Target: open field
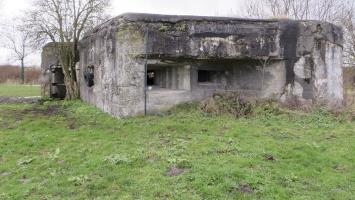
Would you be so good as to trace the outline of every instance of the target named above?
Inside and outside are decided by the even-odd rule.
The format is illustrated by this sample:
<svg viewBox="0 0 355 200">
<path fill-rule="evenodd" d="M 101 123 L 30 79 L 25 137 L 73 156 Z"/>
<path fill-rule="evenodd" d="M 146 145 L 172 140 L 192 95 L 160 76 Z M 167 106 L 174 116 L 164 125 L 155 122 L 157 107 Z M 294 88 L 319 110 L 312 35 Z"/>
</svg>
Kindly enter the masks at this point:
<svg viewBox="0 0 355 200">
<path fill-rule="evenodd" d="M 324 111 L 315 111 L 309 114 L 280 110 L 270 107 L 259 108 L 257 114 L 248 118 L 237 119 L 227 116 L 215 116 L 202 113 L 196 106 L 190 105 L 181 106 L 168 113 L 155 116 L 139 117 L 118 120 L 80 102 L 45 102 L 44 105 L 0 105 L 0 199 L 313 199 L 353 199 L 355 195 L 355 121 L 351 122 L 345 114 L 336 116 Z"/>
<path fill-rule="evenodd" d="M 40 96 L 40 86 L 36 85 L 14 85 L 0 84 L 0 97 L 25 97 L 36 96 Z"/>
</svg>

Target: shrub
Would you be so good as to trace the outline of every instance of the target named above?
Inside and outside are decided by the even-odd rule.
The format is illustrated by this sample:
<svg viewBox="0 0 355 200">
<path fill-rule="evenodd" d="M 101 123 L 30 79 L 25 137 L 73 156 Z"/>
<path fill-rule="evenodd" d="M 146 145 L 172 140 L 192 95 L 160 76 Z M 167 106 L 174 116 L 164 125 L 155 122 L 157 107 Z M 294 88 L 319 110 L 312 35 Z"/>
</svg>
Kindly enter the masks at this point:
<svg viewBox="0 0 355 200">
<path fill-rule="evenodd" d="M 201 103 L 201 108 L 203 112 L 214 114 L 230 114 L 237 118 L 251 115 L 252 114 L 254 105 L 250 99 L 243 98 L 239 93 L 233 92 L 230 92 L 226 93 L 217 93 L 212 96 L 212 98 L 206 100 Z"/>
</svg>

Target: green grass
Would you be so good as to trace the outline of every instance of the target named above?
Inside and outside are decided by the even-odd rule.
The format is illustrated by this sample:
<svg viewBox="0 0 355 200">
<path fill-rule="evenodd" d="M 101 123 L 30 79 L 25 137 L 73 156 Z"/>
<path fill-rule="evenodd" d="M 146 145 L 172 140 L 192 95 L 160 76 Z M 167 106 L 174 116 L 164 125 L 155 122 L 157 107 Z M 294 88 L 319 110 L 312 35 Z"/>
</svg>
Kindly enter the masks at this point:
<svg viewBox="0 0 355 200">
<path fill-rule="evenodd" d="M 308 114 L 295 112 L 274 114 L 269 111 L 259 111 L 258 115 L 245 119 L 235 119 L 231 117 L 206 115 L 194 107 L 180 108 L 159 116 L 137 117 L 118 120 L 80 102 L 53 102 L 42 105 L 0 105 L 0 199 L 190 199 L 341 199 L 355 199 L 355 122 L 350 122 L 342 115 L 336 117 L 324 111 L 318 111 Z M 167 171 L 173 166 L 184 169 L 185 173 L 172 177 L 167 175 Z"/>
<path fill-rule="evenodd" d="M 36 96 L 40 96 L 40 86 L 32 85 L 34 86 L 28 85 L 6 85 L 0 84 L 0 97 L 25 97 Z"/>
</svg>

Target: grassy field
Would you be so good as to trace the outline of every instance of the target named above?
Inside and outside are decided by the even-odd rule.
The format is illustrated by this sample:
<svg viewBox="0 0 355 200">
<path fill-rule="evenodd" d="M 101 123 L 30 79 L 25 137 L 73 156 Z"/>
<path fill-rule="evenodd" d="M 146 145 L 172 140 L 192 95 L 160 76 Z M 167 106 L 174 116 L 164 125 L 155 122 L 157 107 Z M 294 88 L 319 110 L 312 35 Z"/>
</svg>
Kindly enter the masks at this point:
<svg viewBox="0 0 355 200">
<path fill-rule="evenodd" d="M 345 114 L 336 117 L 324 111 L 317 111 L 307 114 L 288 111 L 281 111 L 272 107 L 259 108 L 255 116 L 237 119 L 227 116 L 216 116 L 204 114 L 194 106 L 184 106 L 158 116 L 138 117 L 118 120 L 80 102 L 50 102 L 43 105 L 0 105 L 0 199 L 190 199 L 324 199 L 349 200 L 355 198 L 355 122 L 348 119 Z"/>
<path fill-rule="evenodd" d="M 34 85 L 14 85 L 0 84 L 0 97 L 25 97 L 36 96 L 40 96 L 40 86 Z"/>
</svg>

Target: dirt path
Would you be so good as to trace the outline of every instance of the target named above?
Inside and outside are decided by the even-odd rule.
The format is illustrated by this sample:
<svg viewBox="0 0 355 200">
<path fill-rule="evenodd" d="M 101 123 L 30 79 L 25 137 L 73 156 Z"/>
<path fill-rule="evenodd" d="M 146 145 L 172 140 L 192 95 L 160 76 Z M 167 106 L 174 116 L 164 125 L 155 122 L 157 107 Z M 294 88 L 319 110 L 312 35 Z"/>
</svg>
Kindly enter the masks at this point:
<svg viewBox="0 0 355 200">
<path fill-rule="evenodd" d="M 33 104 L 38 102 L 41 98 L 42 97 L 0 97 L 0 104 Z"/>
</svg>

